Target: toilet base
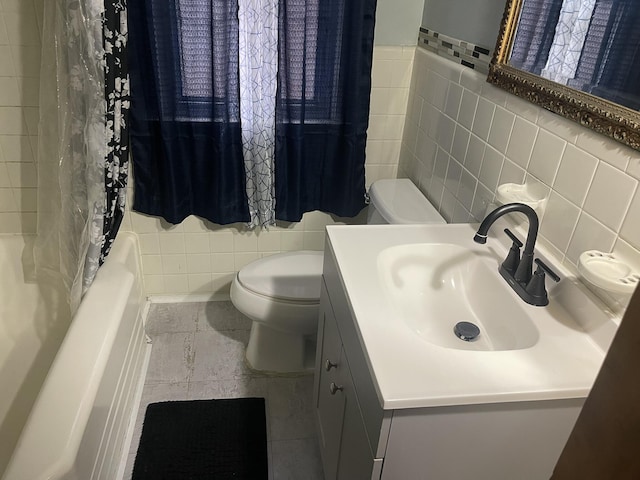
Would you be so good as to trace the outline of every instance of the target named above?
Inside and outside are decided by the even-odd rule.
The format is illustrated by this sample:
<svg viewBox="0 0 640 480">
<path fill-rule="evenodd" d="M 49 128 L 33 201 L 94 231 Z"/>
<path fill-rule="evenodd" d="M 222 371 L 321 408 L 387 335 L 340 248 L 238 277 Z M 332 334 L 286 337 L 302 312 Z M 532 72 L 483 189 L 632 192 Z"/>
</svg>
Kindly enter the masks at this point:
<svg viewBox="0 0 640 480">
<path fill-rule="evenodd" d="M 283 373 L 304 373 L 313 371 L 315 359 L 315 338 L 311 336 L 296 335 L 276 330 L 265 325 L 254 321 L 252 325 L 249 341 L 246 351 L 246 359 L 251 369 L 264 372 Z"/>
</svg>

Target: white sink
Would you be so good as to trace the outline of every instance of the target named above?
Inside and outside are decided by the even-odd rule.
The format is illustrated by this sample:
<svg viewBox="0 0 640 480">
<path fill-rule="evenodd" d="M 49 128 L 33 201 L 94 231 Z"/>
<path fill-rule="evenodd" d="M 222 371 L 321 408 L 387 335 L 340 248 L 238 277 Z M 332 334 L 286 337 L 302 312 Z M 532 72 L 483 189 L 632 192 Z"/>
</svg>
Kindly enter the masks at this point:
<svg viewBox="0 0 640 480">
<path fill-rule="evenodd" d="M 472 241 L 478 225 L 443 225 L 405 225 L 327 226 L 328 246 L 323 274 L 328 287 L 344 289 L 348 309 L 355 320 L 355 336 L 364 350 L 366 365 L 373 378 L 381 405 L 386 409 L 577 398 L 586 396 L 601 365 L 604 351 L 590 334 L 601 335 L 610 340 L 615 332 L 615 323 L 596 306 L 556 263 L 563 280 L 550 286 L 548 307 L 536 307 L 523 302 L 499 274 L 498 269 L 510 246 L 509 238 L 499 233 L 502 225 L 495 225 L 484 246 Z M 469 321 L 479 326 L 480 334 L 475 341 L 466 342 L 456 337 L 452 330 L 459 321 Z M 571 312 L 565 309 L 564 304 L 573 306 Z"/>
<path fill-rule="evenodd" d="M 388 298 L 398 322 L 404 322 L 414 333 L 427 342 L 442 347 L 463 350 L 474 350 L 495 351 L 525 349 L 534 346 L 539 338 L 538 330 L 521 305 L 522 301 L 509 291 L 509 287 L 495 269 L 495 262 L 487 262 L 485 257 L 493 258 L 490 254 L 449 243 L 418 243 L 399 245 L 384 249 L 377 256 L 377 266 L 384 293 Z M 480 334 L 471 341 L 462 340 L 454 332 L 454 327 L 460 322 L 471 322 L 479 328 Z"/>
</svg>

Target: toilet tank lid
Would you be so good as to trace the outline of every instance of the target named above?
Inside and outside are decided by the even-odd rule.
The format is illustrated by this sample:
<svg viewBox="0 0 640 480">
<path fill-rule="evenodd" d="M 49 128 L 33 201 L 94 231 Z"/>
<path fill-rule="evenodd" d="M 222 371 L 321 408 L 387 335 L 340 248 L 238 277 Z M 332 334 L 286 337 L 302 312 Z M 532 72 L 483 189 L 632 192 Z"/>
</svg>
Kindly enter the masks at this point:
<svg viewBox="0 0 640 480">
<path fill-rule="evenodd" d="M 256 293 L 278 299 L 296 301 L 319 301 L 321 284 L 323 261 L 323 253 L 315 251 L 295 251 L 272 255 L 255 261 L 242 268 L 238 274 L 238 280 L 246 288 Z"/>
<path fill-rule="evenodd" d="M 412 182 L 407 179 L 384 179 L 374 182 L 371 186 L 369 192 L 371 202 L 386 221 L 392 224 L 417 224 L 446 223 L 436 209 Z"/>
</svg>

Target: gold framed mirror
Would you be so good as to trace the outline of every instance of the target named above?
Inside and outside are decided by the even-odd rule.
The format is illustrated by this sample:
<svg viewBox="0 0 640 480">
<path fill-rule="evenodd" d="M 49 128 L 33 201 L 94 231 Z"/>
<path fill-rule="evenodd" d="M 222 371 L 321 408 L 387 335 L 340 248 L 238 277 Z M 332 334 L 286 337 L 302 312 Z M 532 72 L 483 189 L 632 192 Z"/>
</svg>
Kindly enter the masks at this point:
<svg viewBox="0 0 640 480">
<path fill-rule="evenodd" d="M 640 112 L 609 100 L 555 82 L 541 76 L 512 66 L 511 56 L 523 6 L 529 0 L 507 0 L 504 14 L 493 58 L 490 67 L 487 81 L 492 84 L 548 110 L 572 120 L 585 127 L 612 138 L 636 150 L 640 150 Z"/>
</svg>

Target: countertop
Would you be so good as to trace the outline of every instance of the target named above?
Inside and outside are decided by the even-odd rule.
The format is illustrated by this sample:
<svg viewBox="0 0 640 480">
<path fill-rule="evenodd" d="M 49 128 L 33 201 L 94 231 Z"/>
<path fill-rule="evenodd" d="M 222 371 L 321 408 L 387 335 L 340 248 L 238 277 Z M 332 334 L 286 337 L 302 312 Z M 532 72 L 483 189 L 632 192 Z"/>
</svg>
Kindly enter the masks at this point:
<svg viewBox="0 0 640 480">
<path fill-rule="evenodd" d="M 535 307 L 522 302 L 523 310 L 531 315 L 540 333 L 538 341 L 531 348 L 501 351 L 472 351 L 441 347 L 426 341 L 411 331 L 390 304 L 382 289 L 378 268 L 377 256 L 383 249 L 402 244 L 451 241 L 470 249 L 494 253 L 482 256 L 496 271 L 507 250 L 491 231 L 486 245 L 474 244 L 475 225 L 458 224 L 454 225 L 397 225 L 327 226 L 328 245 L 337 262 L 338 273 L 347 294 L 347 299 L 381 405 L 385 409 L 393 409 L 578 398 L 587 397 L 606 353 L 557 300 L 550 293 L 550 304 L 545 307 Z M 507 287 L 505 294 L 518 296 Z"/>
</svg>

